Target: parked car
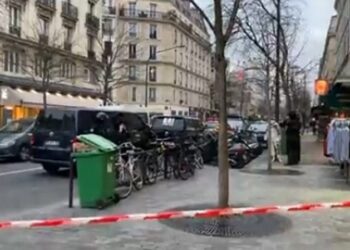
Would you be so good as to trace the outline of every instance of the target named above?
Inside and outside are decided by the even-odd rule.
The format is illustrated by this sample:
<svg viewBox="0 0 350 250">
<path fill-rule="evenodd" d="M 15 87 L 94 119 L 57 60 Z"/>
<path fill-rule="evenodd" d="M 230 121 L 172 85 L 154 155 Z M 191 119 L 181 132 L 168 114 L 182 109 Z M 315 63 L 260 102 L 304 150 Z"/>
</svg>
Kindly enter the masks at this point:
<svg viewBox="0 0 350 250">
<path fill-rule="evenodd" d="M 268 128 L 268 123 L 264 121 L 256 121 L 248 125 L 247 130 L 247 132 L 251 134 L 256 137 L 256 139 L 260 145 L 261 147 L 266 148 L 267 146 L 267 139 L 266 141 L 267 136 L 266 136 Z"/>
<path fill-rule="evenodd" d="M 205 125 L 205 130 L 209 132 L 211 132 L 218 133 L 219 129 L 219 122 L 216 120 L 211 120 L 213 121 L 209 121 L 205 122 L 204 127 Z M 232 135 L 234 133 L 234 129 L 232 129 L 232 128 L 228 123 L 227 126 L 227 131 L 229 135 Z"/>
<path fill-rule="evenodd" d="M 0 128 L 0 158 L 4 159 L 5 158 L 16 158 L 20 160 L 25 161 L 29 159 L 30 138 L 29 134 L 33 127 L 35 119 L 21 119 L 19 120 L 12 121 L 4 126 L 5 127 Z"/>
<path fill-rule="evenodd" d="M 63 168 L 69 168 L 74 161 L 71 157 L 72 149 L 72 143 L 78 135 L 92 133 L 100 135 L 118 144 L 127 141 L 132 141 L 135 145 L 140 146 L 147 143 L 152 136 L 150 129 L 141 119 L 140 117 L 135 114 L 119 111 L 103 111 L 96 109 L 82 109 L 50 108 L 45 112 L 40 112 L 35 123 L 32 135 L 31 148 L 31 161 L 42 164 L 43 168 L 50 174 L 54 174 Z M 119 133 L 118 127 L 123 123 L 127 129 L 127 133 Z"/>
<path fill-rule="evenodd" d="M 239 132 L 243 130 L 245 126 L 245 122 L 243 118 L 241 116 L 235 115 L 229 115 L 228 118 L 228 123 L 233 130 L 234 128 L 234 130 Z"/>
<path fill-rule="evenodd" d="M 204 130 L 204 127 L 202 123 L 199 119 L 189 117 L 177 116 L 155 116 L 152 120 L 152 129 L 156 134 L 159 138 L 170 137 L 191 137 L 196 140 Z"/>
</svg>

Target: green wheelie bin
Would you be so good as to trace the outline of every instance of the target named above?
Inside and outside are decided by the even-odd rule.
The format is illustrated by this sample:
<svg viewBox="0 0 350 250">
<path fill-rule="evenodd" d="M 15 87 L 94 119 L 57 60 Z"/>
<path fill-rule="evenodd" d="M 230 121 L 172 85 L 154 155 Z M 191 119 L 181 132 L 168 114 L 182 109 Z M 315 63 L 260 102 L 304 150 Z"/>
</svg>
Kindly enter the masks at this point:
<svg viewBox="0 0 350 250">
<path fill-rule="evenodd" d="M 85 134 L 77 137 L 76 147 L 75 145 L 73 156 L 76 160 L 79 196 L 80 200 L 80 204 L 82 208 L 98 208 L 100 209 L 118 201 L 118 197 L 115 191 L 116 186 L 115 169 L 114 167 L 116 158 L 117 146 L 110 141 L 100 136 L 93 134 Z"/>
</svg>

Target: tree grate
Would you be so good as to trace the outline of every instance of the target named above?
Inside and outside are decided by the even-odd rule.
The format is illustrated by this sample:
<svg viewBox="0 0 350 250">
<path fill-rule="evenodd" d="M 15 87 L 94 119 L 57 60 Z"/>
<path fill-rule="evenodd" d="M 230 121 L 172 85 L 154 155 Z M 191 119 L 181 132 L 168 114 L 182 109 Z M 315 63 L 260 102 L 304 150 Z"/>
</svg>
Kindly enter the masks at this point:
<svg viewBox="0 0 350 250">
<path fill-rule="evenodd" d="M 185 218 L 159 221 L 163 224 L 171 228 L 191 234 L 214 237 L 232 238 L 253 237 L 264 237 L 285 232 L 291 228 L 292 224 L 291 220 L 278 214 L 268 214 L 264 215 L 241 215 L 229 216 L 214 218 Z M 198 210 L 210 208 L 214 208 L 216 206 L 205 204 L 203 205 L 186 206 L 170 209 L 171 211 L 190 210 Z M 240 207 L 247 207 L 245 206 L 237 206 Z"/>
<path fill-rule="evenodd" d="M 288 169 L 274 169 L 270 170 L 266 169 L 244 169 L 239 172 L 250 174 L 266 175 L 279 176 L 299 176 L 304 174 L 304 172 L 298 170 Z"/>
</svg>

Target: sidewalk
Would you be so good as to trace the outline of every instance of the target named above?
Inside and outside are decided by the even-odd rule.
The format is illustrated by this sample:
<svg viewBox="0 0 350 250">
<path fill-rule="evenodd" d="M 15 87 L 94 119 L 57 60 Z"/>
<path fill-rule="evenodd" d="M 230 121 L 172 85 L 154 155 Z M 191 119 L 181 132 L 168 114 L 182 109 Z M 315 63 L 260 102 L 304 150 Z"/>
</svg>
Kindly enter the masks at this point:
<svg viewBox="0 0 350 250">
<path fill-rule="evenodd" d="M 113 225 L 49 230 L 45 229 L 27 231 L 0 231 L 0 249 L 23 250 L 35 249 L 50 250 L 72 249 L 87 250 L 97 249 L 150 250 L 194 250 L 273 249 L 279 250 L 284 249 L 334 249 L 341 250 L 350 248 L 350 210 L 340 209 L 329 211 L 322 211 L 305 213 L 287 214 L 282 214 L 292 221 L 292 227 L 286 232 L 267 237 L 257 238 L 216 238 L 193 235 L 172 229 L 158 222 L 127 222 Z M 237 170 L 230 170 L 230 196 L 232 204 L 244 204 L 248 206 L 280 204 L 284 205 L 305 202 L 324 202 L 350 200 L 350 186 L 346 185 L 344 179 L 338 175 L 335 167 L 326 165 L 318 144 L 312 141 L 312 137 L 306 136 L 303 140 L 303 153 L 302 164 L 292 168 L 304 173 L 297 176 L 276 176 L 245 173 Z M 208 167 L 197 172 L 195 177 L 185 182 L 181 181 L 162 181 L 155 186 L 147 187 L 139 192 L 135 192 L 126 200 L 113 207 L 103 211 L 85 210 L 77 208 L 71 210 L 65 207 L 45 209 L 24 215 L 22 219 L 71 216 L 88 216 L 104 214 L 123 213 L 156 212 L 184 205 L 212 203 L 217 202 L 217 167 Z M 251 169 L 266 169 L 266 154 L 246 166 Z M 317 164 L 312 164 L 314 158 Z"/>
</svg>

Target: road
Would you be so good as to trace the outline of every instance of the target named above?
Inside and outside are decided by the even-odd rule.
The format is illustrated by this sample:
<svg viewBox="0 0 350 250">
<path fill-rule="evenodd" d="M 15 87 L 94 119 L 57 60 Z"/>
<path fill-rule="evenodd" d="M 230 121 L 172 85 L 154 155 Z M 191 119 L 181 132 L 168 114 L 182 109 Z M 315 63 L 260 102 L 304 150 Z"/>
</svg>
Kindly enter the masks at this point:
<svg viewBox="0 0 350 250">
<path fill-rule="evenodd" d="M 180 249 L 189 250 L 278 249 L 298 250 L 303 249 L 349 249 L 350 209 L 334 209 L 332 210 L 289 214 L 285 213 L 279 215 L 289 222 L 288 227 L 275 234 L 264 237 L 236 237 L 232 238 L 206 237 L 185 233 L 157 222 L 124 222 L 120 224 L 56 229 L 9 230 L 0 230 L 0 250 L 16 249 L 21 250 L 56 250 L 67 249 L 88 250 L 99 249 L 110 250 L 114 249 L 133 250 L 139 249 L 146 250 L 162 249 L 176 250 Z M 217 200 L 218 173 L 216 167 L 206 167 L 187 181 L 172 180 L 162 181 L 153 186 L 146 187 L 139 192 L 135 192 L 127 199 L 105 210 L 79 209 L 81 208 L 67 209 L 68 177 L 57 176 L 53 177 L 46 174 L 33 163 L 0 164 L 0 219 L 26 219 L 89 216 L 112 214 L 138 213 L 162 211 L 191 204 L 214 204 Z M 304 140 L 302 163 L 289 170 L 299 171 L 301 175 L 266 175 L 254 171 L 266 169 L 266 154 L 246 166 L 247 171 L 230 170 L 230 201 L 236 206 L 283 205 L 301 203 L 328 202 L 348 200 L 350 189 L 335 167 L 324 164 L 310 164 L 323 153 L 320 149 L 312 150 L 312 144 L 306 144 Z M 275 170 L 287 170 L 285 166 L 274 165 Z M 263 229 L 269 232 L 270 224 Z M 306 150 L 314 155 L 305 155 Z M 259 225 L 260 219 L 253 222 Z"/>
<path fill-rule="evenodd" d="M 10 163 L 0 163 L 0 214 L 2 219 L 7 218 L 18 218 L 26 214 L 35 214 L 36 211 L 41 211 L 54 206 L 61 206 L 65 203 L 67 203 L 68 187 L 68 178 L 63 174 L 60 176 L 50 176 L 43 171 L 40 165 L 31 163 L 22 163 L 12 162 Z"/>
</svg>

